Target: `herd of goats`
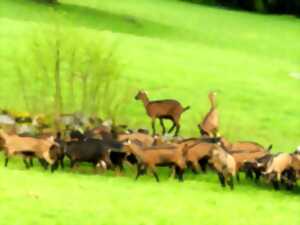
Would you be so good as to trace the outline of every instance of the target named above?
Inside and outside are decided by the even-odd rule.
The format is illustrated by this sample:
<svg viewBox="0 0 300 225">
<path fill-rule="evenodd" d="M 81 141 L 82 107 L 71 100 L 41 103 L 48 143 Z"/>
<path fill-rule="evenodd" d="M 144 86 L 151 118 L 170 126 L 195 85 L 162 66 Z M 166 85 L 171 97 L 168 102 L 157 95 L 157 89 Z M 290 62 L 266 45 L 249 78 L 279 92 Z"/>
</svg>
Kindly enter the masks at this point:
<svg viewBox="0 0 300 225">
<path fill-rule="evenodd" d="M 159 179 L 157 167 L 164 166 L 170 168 L 170 175 L 182 182 L 185 171 L 190 170 L 194 173 L 206 172 L 208 168 L 217 172 L 221 186 L 225 187 L 227 184 L 232 190 L 234 186 L 234 177 L 239 182 L 239 173 L 244 171 L 246 178 L 253 179 L 257 182 L 262 178 L 267 182 L 272 184 L 277 191 L 282 186 L 289 190 L 294 188 L 300 175 L 300 147 L 291 153 L 271 153 L 272 145 L 266 148 L 256 142 L 242 141 L 231 143 L 224 137 L 220 136 L 218 132 L 219 128 L 218 114 L 216 104 L 216 93 L 210 91 L 209 98 L 212 107 L 198 126 L 201 135 L 197 138 L 183 138 L 178 136 L 180 129 L 180 115 L 191 107 L 184 107 L 176 100 L 164 100 L 150 101 L 145 91 L 139 91 L 135 98 L 143 102 L 147 115 L 151 118 L 152 126 L 152 134 L 146 129 L 132 130 L 122 125 L 117 125 L 97 118 L 80 116 L 76 114 L 62 115 L 59 121 L 65 128 L 55 132 L 46 132 L 48 127 L 41 118 L 28 116 L 24 118 L 15 116 L 6 111 L 0 115 L 0 148 L 4 151 L 5 166 L 8 166 L 9 158 L 20 155 L 27 169 L 33 166 L 33 159 L 37 159 L 46 170 L 50 166 L 52 172 L 59 168 L 64 168 L 64 158 L 69 158 L 71 168 L 78 166 L 80 162 L 92 163 L 96 169 L 124 171 L 124 162 L 137 166 L 136 179 L 150 171 L 158 183 Z M 155 127 L 156 118 L 160 121 L 162 135 L 157 134 Z M 167 131 L 164 124 L 165 119 L 173 121 L 172 127 Z M 28 124 L 39 131 L 34 133 L 24 125 Z M 166 132 L 171 133 L 175 129 L 174 136 L 170 137 Z M 7 129 L 4 123 L 11 125 L 12 129 Z"/>
</svg>

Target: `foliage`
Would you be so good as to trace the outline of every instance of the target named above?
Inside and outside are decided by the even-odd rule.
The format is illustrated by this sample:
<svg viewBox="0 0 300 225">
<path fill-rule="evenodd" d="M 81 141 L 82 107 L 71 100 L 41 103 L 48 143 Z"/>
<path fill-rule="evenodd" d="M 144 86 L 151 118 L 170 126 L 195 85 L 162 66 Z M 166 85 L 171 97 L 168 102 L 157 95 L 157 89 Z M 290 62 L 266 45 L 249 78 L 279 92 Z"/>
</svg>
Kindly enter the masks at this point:
<svg viewBox="0 0 300 225">
<path fill-rule="evenodd" d="M 34 36 L 30 36 L 29 39 L 24 41 L 25 51 L 20 54 L 15 66 L 17 75 L 19 80 L 19 86 L 25 103 L 29 111 L 38 112 L 45 112 L 52 108 L 55 114 L 60 114 L 64 112 L 80 111 L 90 115 L 100 115 L 104 117 L 114 118 L 122 104 L 118 104 L 127 97 L 128 90 L 124 91 L 127 86 L 120 83 L 121 72 L 122 66 L 117 57 L 117 46 L 115 42 L 110 43 L 104 33 L 99 35 L 95 39 L 82 35 L 88 31 L 81 29 L 78 30 L 74 29 L 62 28 L 58 26 L 51 26 L 44 29 L 36 31 Z M 26 52 L 32 52 L 28 56 Z"/>
</svg>

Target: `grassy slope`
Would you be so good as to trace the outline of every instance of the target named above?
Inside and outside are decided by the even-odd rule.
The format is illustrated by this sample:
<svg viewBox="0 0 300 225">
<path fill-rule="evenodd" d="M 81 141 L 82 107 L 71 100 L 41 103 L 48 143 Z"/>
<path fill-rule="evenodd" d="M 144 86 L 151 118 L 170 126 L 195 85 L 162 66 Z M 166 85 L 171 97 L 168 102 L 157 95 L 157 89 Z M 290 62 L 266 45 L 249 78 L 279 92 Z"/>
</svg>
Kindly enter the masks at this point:
<svg viewBox="0 0 300 225">
<path fill-rule="evenodd" d="M 300 70 L 299 20 L 286 16 L 265 16 L 192 5 L 171 0 L 120 0 L 100 1 L 61 0 L 61 4 L 54 13 L 61 13 L 65 19 L 64 25 L 83 27 L 94 33 L 103 30 L 111 31 L 110 36 L 118 40 L 122 59 L 126 65 L 124 73 L 126 79 L 142 88 L 149 89 L 152 98 L 164 98 L 173 97 L 192 106 L 192 110 L 184 115 L 182 122 L 184 134 L 196 134 L 195 124 L 205 112 L 208 106 L 206 95 L 210 89 L 220 89 L 219 104 L 222 118 L 222 133 L 229 135 L 233 139 L 246 139 L 257 140 L 265 144 L 273 143 L 277 150 L 289 150 L 299 143 L 299 81 L 287 76 L 291 72 Z M 152 177 L 144 177 L 138 182 L 132 181 L 132 171 L 122 178 L 116 177 L 110 173 L 105 176 L 74 174 L 69 171 L 49 175 L 36 166 L 31 172 L 24 171 L 20 160 L 14 159 L 7 170 L 0 167 L 0 224 L 165 224 L 268 224 L 299 224 L 299 193 L 274 192 L 266 185 L 256 186 L 243 180 L 234 192 L 226 190 L 222 191 L 214 175 L 188 176 L 184 185 L 167 179 L 166 171 L 162 173 L 162 183 L 157 185 Z M 52 11 L 44 6 L 22 0 L 1 0 L 0 5 L 0 59 L 1 84 L 0 101 L 1 105 L 13 108 L 23 106 L 17 92 L 11 88 L 15 86 L 16 80 L 12 75 L 12 61 L 16 52 L 22 47 L 22 38 L 38 25 L 42 26 L 52 22 Z M 123 120 L 128 121 L 133 125 L 149 123 L 141 105 L 133 101 L 128 104 Z M 132 20 L 129 16 L 133 16 L 137 20 Z"/>
</svg>

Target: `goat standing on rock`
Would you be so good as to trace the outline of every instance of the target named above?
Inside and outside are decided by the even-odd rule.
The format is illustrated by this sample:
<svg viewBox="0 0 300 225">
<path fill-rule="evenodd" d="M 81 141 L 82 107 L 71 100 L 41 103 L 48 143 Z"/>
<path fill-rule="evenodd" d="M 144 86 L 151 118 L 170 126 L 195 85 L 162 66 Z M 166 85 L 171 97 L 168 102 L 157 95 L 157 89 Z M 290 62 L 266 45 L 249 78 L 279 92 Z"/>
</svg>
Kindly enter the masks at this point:
<svg viewBox="0 0 300 225">
<path fill-rule="evenodd" d="M 176 127 L 175 135 L 173 136 L 177 136 L 179 132 L 180 128 L 179 119 L 180 121 L 181 114 L 190 108 L 189 106 L 188 106 L 184 108 L 182 106 L 178 101 L 170 99 L 164 100 L 150 101 L 145 91 L 139 91 L 137 95 L 135 97 L 136 100 L 141 100 L 143 103 L 145 107 L 146 111 L 148 115 L 151 119 L 152 121 L 152 125 L 153 135 L 155 135 L 155 121 L 158 117 L 163 130 L 162 133 L 165 134 L 166 130 L 165 125 L 164 127 L 163 119 L 168 119 L 172 121 L 173 122 L 173 126 L 169 129 L 168 133 L 171 133 Z"/>
</svg>

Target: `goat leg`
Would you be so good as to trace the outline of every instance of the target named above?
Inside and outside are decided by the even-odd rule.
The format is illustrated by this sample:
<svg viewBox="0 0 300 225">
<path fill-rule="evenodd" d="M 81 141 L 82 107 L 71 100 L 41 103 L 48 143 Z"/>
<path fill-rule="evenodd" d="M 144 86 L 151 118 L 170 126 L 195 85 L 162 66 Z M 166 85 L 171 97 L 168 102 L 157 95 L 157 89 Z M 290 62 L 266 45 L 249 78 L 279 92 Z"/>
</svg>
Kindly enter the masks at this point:
<svg viewBox="0 0 300 225">
<path fill-rule="evenodd" d="M 258 183 L 262 174 L 261 173 L 260 171 L 256 170 L 255 173 L 255 182 Z"/>
<path fill-rule="evenodd" d="M 176 126 L 176 124 L 173 120 L 173 125 L 172 126 L 168 131 L 168 133 L 171 133 L 174 129 Z"/>
<path fill-rule="evenodd" d="M 240 182 L 240 179 L 239 172 L 236 173 L 236 178 L 237 182 Z"/>
<path fill-rule="evenodd" d="M 248 179 L 253 180 L 253 176 L 252 169 L 248 168 L 247 168 L 245 172 L 247 180 Z"/>
<path fill-rule="evenodd" d="M 139 163 L 137 166 L 137 174 L 135 178 L 136 181 L 140 176 L 142 173 L 141 166 Z"/>
<path fill-rule="evenodd" d="M 123 172 L 124 170 L 123 162 L 121 161 L 118 166 L 120 170 L 120 172 Z"/>
<path fill-rule="evenodd" d="M 153 135 L 154 137 L 156 133 L 155 126 L 155 119 L 152 119 L 152 124 L 151 122 L 152 127 Z"/>
<path fill-rule="evenodd" d="M 63 170 L 64 168 L 64 159 L 63 158 L 58 161 L 60 161 L 60 165 Z"/>
<path fill-rule="evenodd" d="M 5 162 L 4 166 L 7 167 L 8 165 L 9 157 L 7 155 L 5 158 Z"/>
<path fill-rule="evenodd" d="M 30 156 L 29 161 L 30 167 L 33 167 L 33 158 L 31 157 Z"/>
<path fill-rule="evenodd" d="M 194 174 L 198 174 L 200 170 L 200 167 L 198 161 L 193 161 L 192 164 L 192 171 Z"/>
<path fill-rule="evenodd" d="M 48 164 L 44 159 L 40 159 L 39 157 L 39 161 L 43 168 L 46 170 L 48 169 Z"/>
<path fill-rule="evenodd" d="M 176 172 L 176 168 L 174 166 L 170 166 L 171 172 L 169 175 L 169 178 L 173 178 L 177 175 Z"/>
<path fill-rule="evenodd" d="M 222 173 L 218 173 L 219 180 L 222 187 L 225 187 L 226 186 L 225 182 L 225 178 L 223 174 Z"/>
<path fill-rule="evenodd" d="M 272 179 L 272 183 L 275 190 L 279 190 L 280 189 L 279 186 L 279 182 L 278 181 L 274 179 L 273 181 Z"/>
<path fill-rule="evenodd" d="M 176 124 L 176 130 L 174 136 L 174 137 L 178 136 L 178 134 L 180 130 L 180 125 L 178 124 Z"/>
<path fill-rule="evenodd" d="M 59 164 L 60 163 L 56 162 L 52 165 L 51 166 L 51 173 L 52 173 L 58 168 Z"/>
<path fill-rule="evenodd" d="M 156 173 L 155 169 L 151 169 L 151 171 L 157 182 L 159 182 L 159 178 L 157 173 Z"/>
<path fill-rule="evenodd" d="M 176 171 L 177 177 L 179 181 L 179 182 L 183 182 L 184 181 L 183 177 L 184 171 L 185 170 L 179 167 L 176 167 Z"/>
<path fill-rule="evenodd" d="M 207 169 L 208 159 L 209 158 L 205 157 L 201 159 L 200 158 L 199 163 L 201 167 L 202 172 L 206 173 Z"/>
<path fill-rule="evenodd" d="M 231 190 L 235 189 L 234 188 L 233 178 L 231 175 L 227 183 L 230 187 Z"/>
<path fill-rule="evenodd" d="M 162 134 L 164 135 L 166 133 L 166 129 L 164 125 L 163 120 L 162 118 L 158 119 L 160 120 L 160 124 L 162 128 Z"/>
<path fill-rule="evenodd" d="M 28 168 L 29 170 L 30 166 L 27 161 L 26 156 L 23 156 L 23 161 L 27 170 Z"/>
</svg>

